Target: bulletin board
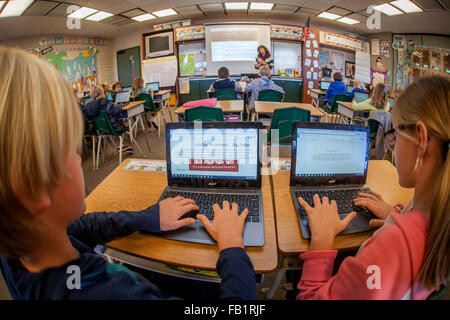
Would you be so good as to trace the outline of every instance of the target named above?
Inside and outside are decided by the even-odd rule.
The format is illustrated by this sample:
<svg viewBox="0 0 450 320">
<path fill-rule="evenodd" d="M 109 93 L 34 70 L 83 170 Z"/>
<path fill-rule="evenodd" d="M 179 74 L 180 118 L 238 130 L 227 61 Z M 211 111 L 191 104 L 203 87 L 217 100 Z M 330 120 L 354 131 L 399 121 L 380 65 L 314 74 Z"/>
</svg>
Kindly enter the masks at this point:
<svg viewBox="0 0 450 320">
<path fill-rule="evenodd" d="M 371 75 L 371 82 L 374 87 L 377 85 L 375 84 L 381 83 L 385 84 L 386 82 L 387 70 L 383 70 L 373 67 L 372 66 Z"/>
<path fill-rule="evenodd" d="M 204 41 L 197 42 L 183 43 L 178 44 L 178 61 L 180 76 L 189 76 L 202 75 L 207 66 L 206 59 L 206 45 Z"/>
<path fill-rule="evenodd" d="M 176 56 L 168 56 L 159 58 L 144 60 L 142 63 L 142 68 L 145 82 L 159 82 L 160 87 L 168 87 L 175 86 L 177 75 L 177 60 Z"/>
</svg>

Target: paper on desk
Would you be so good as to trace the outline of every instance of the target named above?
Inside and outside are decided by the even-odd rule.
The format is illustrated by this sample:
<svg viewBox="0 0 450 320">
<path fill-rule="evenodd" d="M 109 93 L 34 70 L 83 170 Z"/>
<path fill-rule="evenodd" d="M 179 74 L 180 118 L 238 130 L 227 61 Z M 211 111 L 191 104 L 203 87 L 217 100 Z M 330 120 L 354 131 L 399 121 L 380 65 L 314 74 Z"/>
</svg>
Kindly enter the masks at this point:
<svg viewBox="0 0 450 320">
<path fill-rule="evenodd" d="M 164 160 L 130 160 L 124 167 L 125 170 L 145 171 L 156 172 L 165 172 L 167 171 L 166 166 L 166 161 Z"/>
<path fill-rule="evenodd" d="M 290 160 L 272 159 L 271 160 L 271 165 L 272 169 L 274 172 L 281 171 L 290 171 L 291 166 L 291 162 Z"/>
</svg>

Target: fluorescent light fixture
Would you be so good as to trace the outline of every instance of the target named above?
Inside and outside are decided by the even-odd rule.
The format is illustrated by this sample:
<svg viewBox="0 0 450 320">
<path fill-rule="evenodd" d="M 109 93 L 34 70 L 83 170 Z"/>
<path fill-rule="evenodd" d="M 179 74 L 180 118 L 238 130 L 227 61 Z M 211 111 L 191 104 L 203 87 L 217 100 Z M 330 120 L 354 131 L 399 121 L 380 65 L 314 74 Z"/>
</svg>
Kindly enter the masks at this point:
<svg viewBox="0 0 450 320">
<path fill-rule="evenodd" d="M 114 15 L 114 14 L 102 11 L 100 11 L 86 18 L 86 20 L 95 21 L 100 21 L 110 17 Z"/>
<path fill-rule="evenodd" d="M 7 1 L 0 1 L 0 13 L 1 11 L 1 10 L 3 6 L 6 2 Z"/>
<path fill-rule="evenodd" d="M 323 12 L 317 16 L 319 17 L 331 20 L 335 20 L 339 18 L 341 18 L 341 16 L 339 15 L 334 14 L 326 12 Z"/>
<path fill-rule="evenodd" d="M 343 18 L 337 19 L 337 21 L 343 23 L 353 25 L 351 24 L 356 24 L 361 22 L 350 18 L 344 17 Z"/>
<path fill-rule="evenodd" d="M 178 13 L 172 9 L 164 9 L 166 10 L 155 11 L 157 12 L 152 12 L 152 14 L 157 16 L 158 17 L 163 17 L 172 15 L 176 15 Z"/>
<path fill-rule="evenodd" d="M 401 10 L 406 13 L 411 13 L 420 12 L 424 11 L 422 9 L 412 2 L 408 0 L 399 0 L 397 1 L 393 1 L 389 3 L 392 5 L 393 5 Z"/>
<path fill-rule="evenodd" d="M 274 5 L 273 3 L 262 3 L 252 2 L 250 5 L 250 10 L 272 10 L 272 9 Z"/>
<path fill-rule="evenodd" d="M 387 3 L 384 4 L 376 6 L 374 6 L 373 9 L 381 12 L 385 14 L 386 15 L 391 16 L 403 14 L 404 13 L 391 5 Z"/>
<path fill-rule="evenodd" d="M 148 13 L 146 14 L 141 15 L 134 17 L 131 18 L 136 21 L 141 22 L 149 20 L 157 18 L 156 17 Z"/>
<path fill-rule="evenodd" d="M 99 10 L 86 7 L 82 7 L 80 8 L 68 15 L 69 18 L 74 18 L 83 19 L 89 16 L 94 13 L 98 12 Z"/>
<path fill-rule="evenodd" d="M 232 2 L 230 3 L 225 3 L 225 6 L 227 10 L 247 10 L 248 6 L 248 2 Z"/>
<path fill-rule="evenodd" d="M 17 0 L 13 1 L 8 1 L 3 9 L 3 10 L 0 15 L 0 17 L 11 17 L 18 16 L 22 15 L 25 10 L 35 1 L 33 0 Z M 0 9 L 2 7 L 5 1 L 1 1 L 0 5 Z"/>
</svg>

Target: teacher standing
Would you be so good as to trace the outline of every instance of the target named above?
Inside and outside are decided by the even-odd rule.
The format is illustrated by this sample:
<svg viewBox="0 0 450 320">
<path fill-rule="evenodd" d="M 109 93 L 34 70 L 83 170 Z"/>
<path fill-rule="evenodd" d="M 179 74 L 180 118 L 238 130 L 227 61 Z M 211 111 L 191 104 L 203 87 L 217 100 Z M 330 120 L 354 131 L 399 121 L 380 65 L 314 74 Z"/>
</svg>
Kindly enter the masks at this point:
<svg viewBox="0 0 450 320">
<path fill-rule="evenodd" d="M 264 66 L 271 68 L 269 69 L 273 69 L 273 59 L 268 49 L 263 45 L 259 45 L 257 49 L 258 56 L 257 54 L 256 60 L 255 69 L 259 69 Z"/>
</svg>

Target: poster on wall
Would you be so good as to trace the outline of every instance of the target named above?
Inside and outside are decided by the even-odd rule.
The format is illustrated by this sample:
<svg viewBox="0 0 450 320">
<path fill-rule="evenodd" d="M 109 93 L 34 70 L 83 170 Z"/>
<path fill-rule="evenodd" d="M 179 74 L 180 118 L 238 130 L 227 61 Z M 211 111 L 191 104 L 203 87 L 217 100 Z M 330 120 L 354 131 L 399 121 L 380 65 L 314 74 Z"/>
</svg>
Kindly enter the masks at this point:
<svg viewBox="0 0 450 320">
<path fill-rule="evenodd" d="M 390 45 L 388 40 L 381 40 L 380 45 L 380 49 L 381 57 L 387 59 L 389 59 L 390 55 Z"/>
<path fill-rule="evenodd" d="M 354 79 L 355 73 L 355 63 L 348 61 L 346 61 L 345 64 L 345 77 L 347 78 Z"/>
<path fill-rule="evenodd" d="M 373 39 L 375 40 L 371 40 L 371 55 L 376 55 L 376 56 L 380 55 L 380 43 L 378 39 Z"/>
<path fill-rule="evenodd" d="M 393 49 L 398 49 L 396 50 L 401 51 L 406 50 L 407 46 L 406 41 L 406 37 L 401 35 L 394 35 L 393 38 L 393 43 L 392 45 Z"/>
<path fill-rule="evenodd" d="M 77 50 L 78 51 L 68 51 L 50 52 L 45 55 L 44 59 L 60 71 L 63 76 L 72 86 L 80 91 L 87 89 L 94 85 L 98 84 L 97 73 L 97 62 L 96 55 L 91 53 L 87 50 Z M 86 57 L 86 51 L 89 53 Z"/>
</svg>

